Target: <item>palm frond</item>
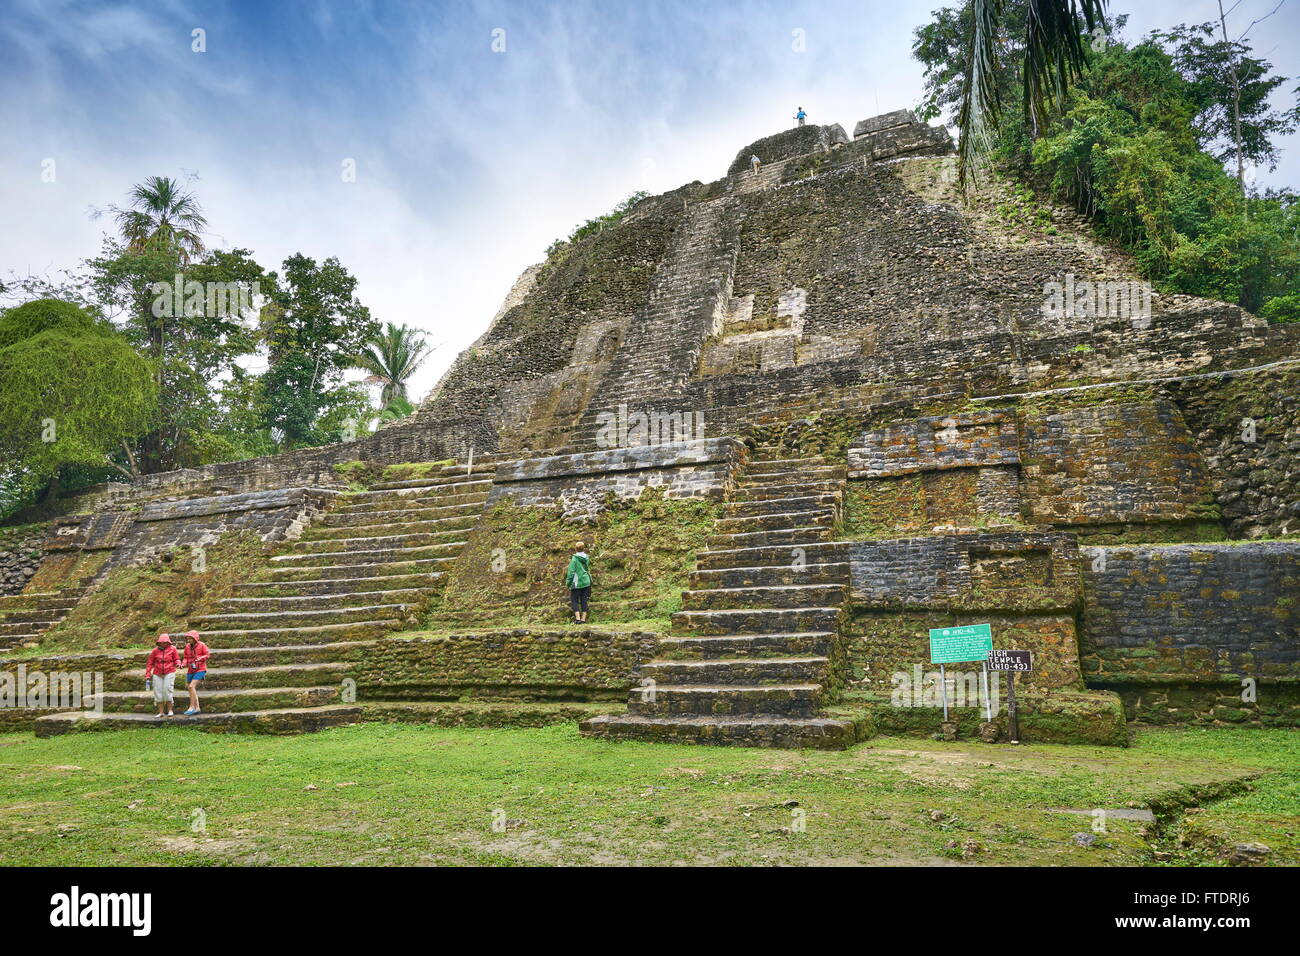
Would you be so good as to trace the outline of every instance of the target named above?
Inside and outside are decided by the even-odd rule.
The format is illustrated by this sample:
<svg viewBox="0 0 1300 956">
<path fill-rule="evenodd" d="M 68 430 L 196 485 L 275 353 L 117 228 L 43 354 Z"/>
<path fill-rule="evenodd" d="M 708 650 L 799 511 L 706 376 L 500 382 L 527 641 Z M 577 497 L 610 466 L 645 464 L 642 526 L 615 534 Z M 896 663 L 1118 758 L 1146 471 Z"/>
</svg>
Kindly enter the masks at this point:
<svg viewBox="0 0 1300 956">
<path fill-rule="evenodd" d="M 1032 136 L 1037 139 L 1049 110 L 1061 102 L 1071 84 L 1081 76 L 1088 60 L 1084 37 L 1103 23 L 1107 0 L 1028 0 L 1026 7 L 1026 36 L 1022 75 L 1022 108 Z M 1003 106 L 997 81 L 999 36 L 1006 11 L 1005 0 L 970 0 L 971 20 L 968 42 L 968 67 L 964 81 L 958 123 L 960 131 L 959 154 L 960 182 L 967 187 L 973 184 L 992 147 L 992 133 L 997 131 Z"/>
<path fill-rule="evenodd" d="M 194 195 L 182 191 L 178 183 L 169 177 L 152 176 L 132 187 L 128 194 L 132 208 L 118 211 L 117 222 L 128 247 L 137 252 L 152 250 L 176 252 L 183 262 L 189 262 L 192 257 L 200 255 L 205 249 L 200 233 L 208 224 Z"/>
<path fill-rule="evenodd" d="M 1070 84 L 1083 74 L 1087 56 L 1083 37 L 1102 21 L 1106 0 L 1030 0 L 1027 8 L 1025 61 L 1022 73 L 1023 87 L 1023 110 L 1036 139 L 1049 109 L 1063 99 Z"/>
<path fill-rule="evenodd" d="M 432 351 L 423 332 L 404 325 L 396 325 L 390 322 L 351 359 L 353 366 L 370 373 L 372 377 L 384 383 L 380 397 L 381 405 L 386 406 L 397 400 L 406 400 L 406 382 L 424 363 Z"/>
<path fill-rule="evenodd" d="M 980 164 L 991 148 L 991 130 L 996 130 L 1002 103 L 996 78 L 997 66 L 996 42 L 1004 9 L 1004 0 L 972 0 L 972 19 L 968 43 L 969 65 L 963 86 L 958 124 L 960 130 L 959 153 L 959 175 L 962 186 L 971 185 L 977 177 Z"/>
</svg>

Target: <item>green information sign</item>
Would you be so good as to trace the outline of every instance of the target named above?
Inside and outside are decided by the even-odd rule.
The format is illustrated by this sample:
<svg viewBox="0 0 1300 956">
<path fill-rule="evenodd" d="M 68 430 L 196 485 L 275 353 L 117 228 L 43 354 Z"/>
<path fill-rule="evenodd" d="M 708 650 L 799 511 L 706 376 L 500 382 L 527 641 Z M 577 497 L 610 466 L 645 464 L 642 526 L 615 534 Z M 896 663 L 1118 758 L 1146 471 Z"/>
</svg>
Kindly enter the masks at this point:
<svg viewBox="0 0 1300 956">
<path fill-rule="evenodd" d="M 941 664 L 963 662 L 981 662 L 986 661 L 992 648 L 991 626 L 987 623 L 963 626 L 930 629 L 929 634 L 931 657 L 931 664 Z"/>
</svg>

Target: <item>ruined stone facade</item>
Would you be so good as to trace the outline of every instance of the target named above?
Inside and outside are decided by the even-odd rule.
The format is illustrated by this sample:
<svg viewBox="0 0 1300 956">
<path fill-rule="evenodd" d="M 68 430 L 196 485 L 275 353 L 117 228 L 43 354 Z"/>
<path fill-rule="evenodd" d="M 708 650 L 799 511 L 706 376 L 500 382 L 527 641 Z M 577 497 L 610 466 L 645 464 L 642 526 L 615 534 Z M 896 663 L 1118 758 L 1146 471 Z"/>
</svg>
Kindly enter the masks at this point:
<svg viewBox="0 0 1300 956">
<path fill-rule="evenodd" d="M 586 725 L 605 736 L 840 747 L 878 727 L 939 730 L 933 706 L 904 719 L 886 709 L 893 684 L 927 662 L 929 628 L 991 622 L 997 646 L 1032 650 L 1037 667 L 1025 680 L 1027 714 L 1040 714 L 1040 738 L 1122 742 L 1121 699 L 1131 718 L 1296 725 L 1300 586 L 1300 326 L 1274 326 L 1227 303 L 1153 293 L 1071 213 L 1044 207 L 1002 216 L 1017 203 L 997 186 L 963 203 L 949 135 L 902 110 L 844 127 L 804 126 L 744 146 L 723 178 L 643 199 L 617 224 L 559 247 L 522 274 L 484 334 L 456 360 L 413 419 L 341 445 L 163 475 L 97 489 L 72 502 L 48 547 L 51 555 L 110 553 L 77 587 L 167 547 L 211 540 L 230 528 L 253 528 L 278 549 L 264 580 L 249 583 L 252 625 L 229 628 L 247 658 L 279 620 L 306 646 L 323 627 L 367 645 L 336 660 L 391 700 L 462 696 L 606 699 L 630 687 L 629 712 Z M 613 505 L 646 495 L 718 506 L 711 536 L 681 551 L 690 582 L 679 601 L 637 599 L 672 623 L 661 637 L 598 635 L 585 642 L 467 630 L 410 644 L 424 657 L 387 685 L 378 676 L 397 647 L 383 633 L 412 618 L 440 587 L 419 574 L 456 574 L 460 553 L 482 560 L 493 508 L 531 509 L 589 525 Z M 459 463 L 420 477 L 350 488 L 337 465 L 358 461 L 371 468 L 454 459 Z M 536 599 L 536 581 L 503 579 L 485 620 Z M 439 621 L 459 622 L 454 585 L 441 600 Z M 660 696 L 637 696 L 650 679 Z"/>
</svg>

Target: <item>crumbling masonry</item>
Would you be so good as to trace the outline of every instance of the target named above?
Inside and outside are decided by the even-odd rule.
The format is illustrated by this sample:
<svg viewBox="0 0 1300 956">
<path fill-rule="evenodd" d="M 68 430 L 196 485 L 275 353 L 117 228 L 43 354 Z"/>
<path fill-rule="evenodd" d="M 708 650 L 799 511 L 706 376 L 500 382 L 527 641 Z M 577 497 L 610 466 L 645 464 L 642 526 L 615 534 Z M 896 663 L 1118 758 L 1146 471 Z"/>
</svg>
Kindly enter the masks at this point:
<svg viewBox="0 0 1300 956">
<path fill-rule="evenodd" d="M 1037 206 L 995 183 L 967 203 L 958 194 L 950 136 L 902 111 L 858 122 L 851 139 L 840 126 L 794 128 L 743 147 L 724 178 L 641 200 L 617 225 L 561 246 L 522 274 L 488 329 L 452 366 L 414 417 L 351 443 L 108 485 L 66 502 L 22 591 L 1 598 L 0 643 L 28 650 L 27 664 L 106 671 L 99 715 L 52 707 L 34 723 L 38 732 L 154 723 L 138 684 L 143 650 L 30 658 L 116 571 L 244 528 L 268 543 L 264 567 L 193 620 L 215 649 L 205 728 L 289 732 L 364 719 L 481 723 L 580 719 L 589 737 L 779 746 L 844 747 L 877 731 L 1001 735 L 1004 717 L 967 706 L 942 727 L 928 662 L 929 628 L 988 621 L 997 647 L 1031 650 L 1035 669 L 1022 680 L 1025 739 L 1125 743 L 1125 720 L 1300 726 L 1300 327 L 1275 326 L 1224 302 L 1146 294 L 1129 264 L 1066 211 Z M 558 584 L 571 536 L 595 540 L 593 626 L 564 627 Z M 915 674 L 928 684 L 918 706 L 900 706 L 898 688 Z"/>
</svg>

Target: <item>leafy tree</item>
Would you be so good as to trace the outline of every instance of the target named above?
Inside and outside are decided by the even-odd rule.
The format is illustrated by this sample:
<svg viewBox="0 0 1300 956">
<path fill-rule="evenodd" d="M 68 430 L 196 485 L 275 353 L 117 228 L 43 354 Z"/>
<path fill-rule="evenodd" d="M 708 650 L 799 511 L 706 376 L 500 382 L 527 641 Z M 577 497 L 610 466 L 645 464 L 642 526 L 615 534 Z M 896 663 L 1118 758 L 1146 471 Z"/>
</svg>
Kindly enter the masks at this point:
<svg viewBox="0 0 1300 956">
<path fill-rule="evenodd" d="M 916 112 L 924 121 L 943 117 L 955 121 L 960 109 L 965 79 L 971 70 L 969 39 L 973 28 L 974 4 L 966 1 L 957 7 L 944 7 L 933 12 L 933 21 L 915 29 L 912 56 L 924 65 L 924 96 Z M 992 81 L 996 88 L 995 96 L 1001 102 L 1009 102 L 1015 95 L 1018 87 L 1025 40 L 1025 18 L 1028 0 L 1005 0 L 1000 33 L 993 49 Z"/>
<path fill-rule="evenodd" d="M 130 443 L 150 426 L 157 402 L 157 388 L 152 368 L 113 327 L 73 303 L 42 298 L 0 313 L 0 460 L 6 462 L 2 469 L 28 494 L 46 485 L 49 497 L 57 493 L 61 471 L 73 466 L 109 466 L 131 478 L 136 472 Z"/>
<path fill-rule="evenodd" d="M 1269 100 L 1276 89 L 1287 81 L 1285 77 L 1272 75 L 1272 65 L 1265 60 L 1250 56 L 1250 47 L 1244 43 L 1215 37 L 1216 24 L 1208 22 L 1190 26 L 1182 24 L 1154 36 L 1172 52 L 1174 67 L 1187 82 L 1186 95 L 1197 110 L 1194 125 L 1200 145 L 1223 163 L 1235 156 L 1239 186 L 1245 191 L 1244 166 L 1249 162 L 1275 169 L 1279 155 L 1273 139 L 1293 132 L 1296 127 L 1295 117 L 1273 110 Z"/>
<path fill-rule="evenodd" d="M 1300 218 L 1294 196 L 1285 192 L 1242 199 L 1237 182 L 1226 173 L 1218 157 L 1205 151 L 1195 122 L 1204 102 L 1176 67 L 1174 57 L 1153 38 L 1131 47 L 1116 42 L 1100 55 L 1072 94 L 1065 110 L 1032 149 L 1032 170 L 1047 188 L 1092 216 L 1101 232 L 1132 248 L 1144 273 L 1166 290 L 1218 298 L 1258 312 L 1272 298 L 1300 290 Z"/>
<path fill-rule="evenodd" d="M 355 367 L 371 373 L 366 383 L 378 383 L 382 385 L 380 399 L 381 408 L 389 406 L 397 399 L 408 400 L 407 381 L 423 364 L 432 350 L 427 344 L 424 333 L 404 325 L 386 323 L 383 331 L 369 339 L 355 360 Z"/>
<path fill-rule="evenodd" d="M 1280 115 L 1269 110 L 1266 96 L 1280 85 L 1265 61 L 1250 56 L 1247 44 L 1214 39 L 1205 27 L 1177 27 L 1130 46 L 1112 36 L 1126 21 L 1119 15 L 1097 30 L 1086 61 L 1064 93 L 1049 97 L 1045 123 L 1034 129 L 1029 113 L 1004 115 L 990 140 L 1001 169 L 1070 202 L 1092 218 L 1099 231 L 1132 250 L 1142 272 L 1165 291 L 1202 295 L 1235 302 L 1275 321 L 1293 320 L 1300 291 L 1300 215 L 1291 192 L 1243 196 L 1239 183 L 1225 172 L 1223 161 L 1235 155 L 1237 141 L 1250 162 L 1271 162 L 1275 155 L 1274 138 L 1300 120 L 1300 109 Z M 915 33 L 914 55 L 926 65 L 926 96 L 920 108 L 927 117 L 962 107 L 972 74 L 969 35 L 976 30 L 977 2 L 943 9 Z M 996 42 L 985 48 L 998 98 L 1023 82 L 1030 35 L 1016 26 L 1033 12 L 1028 0 L 1004 0 Z"/>
<path fill-rule="evenodd" d="M 229 376 L 239 361 L 258 348 L 258 300 L 255 292 L 271 281 L 246 249 L 210 250 L 201 259 L 187 263 L 176 250 L 149 248 L 137 253 L 110 239 L 101 255 L 86 262 L 93 299 L 119 321 L 127 338 L 154 363 L 161 403 L 156 428 L 140 440 L 139 461 L 145 474 L 203 463 L 203 455 L 196 449 L 218 414 L 215 384 Z"/>
<path fill-rule="evenodd" d="M 266 425 L 281 432 L 288 447 L 319 444 L 335 439 L 349 428 L 343 416 L 358 411 L 354 394 L 335 393 L 342 384 L 344 371 L 351 367 L 367 342 L 379 333 L 379 325 L 354 295 L 357 281 L 333 256 L 320 263 L 299 253 L 283 261 L 283 277 L 276 276 L 270 304 L 263 312 L 263 331 L 269 354 L 269 366 L 263 377 L 263 403 Z"/>
</svg>

